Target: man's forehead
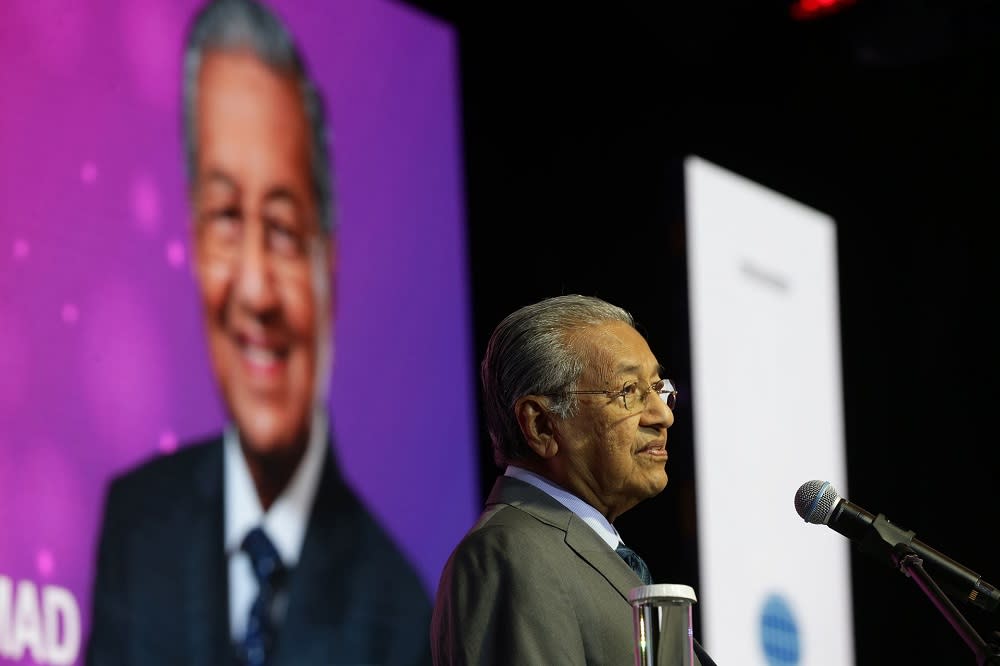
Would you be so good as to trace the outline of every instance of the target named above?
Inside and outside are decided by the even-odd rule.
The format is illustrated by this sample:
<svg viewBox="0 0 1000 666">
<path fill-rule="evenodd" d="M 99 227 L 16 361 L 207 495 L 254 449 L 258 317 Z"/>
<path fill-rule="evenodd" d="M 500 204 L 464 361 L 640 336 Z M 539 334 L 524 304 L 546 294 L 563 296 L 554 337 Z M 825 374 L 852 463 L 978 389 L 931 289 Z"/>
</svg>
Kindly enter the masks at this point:
<svg viewBox="0 0 1000 666">
<path fill-rule="evenodd" d="M 217 86 L 224 87 L 228 83 L 238 87 L 253 85 L 252 91 L 272 95 L 292 95 L 301 102 L 300 94 L 299 75 L 267 62 L 250 49 L 243 47 L 214 49 L 204 52 L 195 82 L 198 97 L 208 94 Z M 302 112 L 304 117 L 305 110 L 303 105 Z"/>
<path fill-rule="evenodd" d="M 310 168 L 309 147 L 311 129 L 302 97 L 294 79 L 273 70 L 250 53 L 220 51 L 211 53 L 203 63 L 198 80 L 195 126 L 198 162 L 207 171 L 198 175 L 201 180 L 211 179 L 224 186 L 227 180 L 236 181 L 234 172 L 265 167 L 279 167 L 290 164 L 307 172 Z"/>
<path fill-rule="evenodd" d="M 578 338 L 584 363 L 584 377 L 602 381 L 609 381 L 624 377 L 643 376 L 659 372 L 660 365 L 646 343 L 645 339 L 633 328 L 626 323 L 615 320 L 588 327 L 579 332 Z"/>
</svg>

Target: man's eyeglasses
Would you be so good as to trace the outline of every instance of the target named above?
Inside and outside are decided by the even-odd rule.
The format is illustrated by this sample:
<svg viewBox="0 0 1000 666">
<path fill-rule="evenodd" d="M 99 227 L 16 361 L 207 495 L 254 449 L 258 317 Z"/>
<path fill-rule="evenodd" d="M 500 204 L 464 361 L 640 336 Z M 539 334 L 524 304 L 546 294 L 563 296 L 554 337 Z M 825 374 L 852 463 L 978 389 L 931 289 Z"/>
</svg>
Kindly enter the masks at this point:
<svg viewBox="0 0 1000 666">
<path fill-rule="evenodd" d="M 626 382 L 620 390 L 587 390 L 563 391 L 554 395 L 577 394 L 584 394 L 605 395 L 611 399 L 620 398 L 626 410 L 633 411 L 643 408 L 649 395 L 654 392 L 672 411 L 676 403 L 677 391 L 671 380 L 667 379 L 661 379 L 644 388 L 636 381 Z"/>
</svg>

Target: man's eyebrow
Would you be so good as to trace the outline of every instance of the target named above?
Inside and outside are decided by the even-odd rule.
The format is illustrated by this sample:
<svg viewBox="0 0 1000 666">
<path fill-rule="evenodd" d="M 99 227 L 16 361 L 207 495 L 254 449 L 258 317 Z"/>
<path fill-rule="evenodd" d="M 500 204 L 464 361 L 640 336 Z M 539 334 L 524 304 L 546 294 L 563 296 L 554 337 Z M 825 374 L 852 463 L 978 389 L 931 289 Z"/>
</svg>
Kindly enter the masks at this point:
<svg viewBox="0 0 1000 666">
<path fill-rule="evenodd" d="M 631 374 L 639 374 L 642 369 L 640 365 L 633 363 L 627 363 L 623 365 L 619 365 L 616 369 L 618 375 Z M 660 377 L 664 376 L 665 369 L 663 365 L 659 363 L 656 364 L 655 371 Z"/>
<path fill-rule="evenodd" d="M 302 214 L 304 211 L 304 206 L 299 197 L 293 189 L 285 186 L 277 186 L 268 190 L 265 195 L 263 201 L 265 205 L 275 203 L 280 203 L 285 202 L 291 205 L 297 214 Z"/>
<path fill-rule="evenodd" d="M 219 184 L 223 185 L 231 189 L 238 190 L 239 188 L 235 180 L 224 172 L 218 169 L 210 169 L 200 180 L 200 185 Z"/>
<path fill-rule="evenodd" d="M 264 198 L 265 201 L 286 200 L 297 206 L 299 205 L 299 198 L 295 192 L 292 189 L 285 186 L 277 186 L 268 190 Z"/>
</svg>

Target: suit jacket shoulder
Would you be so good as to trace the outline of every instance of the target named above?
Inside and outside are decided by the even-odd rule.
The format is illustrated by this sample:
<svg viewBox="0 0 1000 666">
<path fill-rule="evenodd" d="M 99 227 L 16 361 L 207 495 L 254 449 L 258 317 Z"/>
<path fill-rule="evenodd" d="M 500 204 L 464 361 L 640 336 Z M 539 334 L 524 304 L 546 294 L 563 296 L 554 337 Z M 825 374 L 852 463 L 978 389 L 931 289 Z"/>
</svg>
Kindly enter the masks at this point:
<svg viewBox="0 0 1000 666">
<path fill-rule="evenodd" d="M 86 649 L 86 663 L 91 666 L 114 664 L 220 663 L 228 656 L 227 576 L 223 544 L 222 471 L 222 439 L 215 438 L 183 447 L 173 454 L 149 459 L 114 477 L 107 487 L 98 546 L 96 574 L 92 591 L 91 630 Z"/>
<path fill-rule="evenodd" d="M 438 589 L 432 623 L 432 647 L 437 664 L 571 663 L 576 664 L 625 664 L 633 662 L 631 608 L 627 599 L 628 590 L 642 583 L 600 536 L 576 515 L 542 491 L 515 479 L 500 477 L 478 522 L 456 547 L 446 565 Z"/>
<path fill-rule="evenodd" d="M 189 496 L 193 489 L 201 499 L 222 500 L 222 436 L 216 436 L 187 444 L 171 454 L 150 456 L 112 477 L 106 488 L 105 509 L 132 514 L 153 511 L 157 513 L 185 508 L 184 498 Z"/>
</svg>

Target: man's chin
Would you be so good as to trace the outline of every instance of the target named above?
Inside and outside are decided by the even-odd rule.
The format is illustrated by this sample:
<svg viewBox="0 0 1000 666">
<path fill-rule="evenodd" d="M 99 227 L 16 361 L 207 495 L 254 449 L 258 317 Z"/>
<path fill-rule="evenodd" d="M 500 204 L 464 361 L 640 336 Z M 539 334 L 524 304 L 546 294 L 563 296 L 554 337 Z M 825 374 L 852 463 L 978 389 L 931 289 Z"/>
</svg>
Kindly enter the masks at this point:
<svg viewBox="0 0 1000 666">
<path fill-rule="evenodd" d="M 649 497 L 654 497 L 663 491 L 666 487 L 668 483 L 668 476 L 664 471 L 662 475 L 658 475 L 650 481 L 650 490 Z"/>
<path fill-rule="evenodd" d="M 308 428 L 300 426 L 292 427 L 281 427 L 272 420 L 258 418 L 243 420 L 236 419 L 242 447 L 247 454 L 261 460 L 277 460 L 286 459 L 291 456 L 301 455 L 304 450 L 308 435 Z"/>
</svg>

